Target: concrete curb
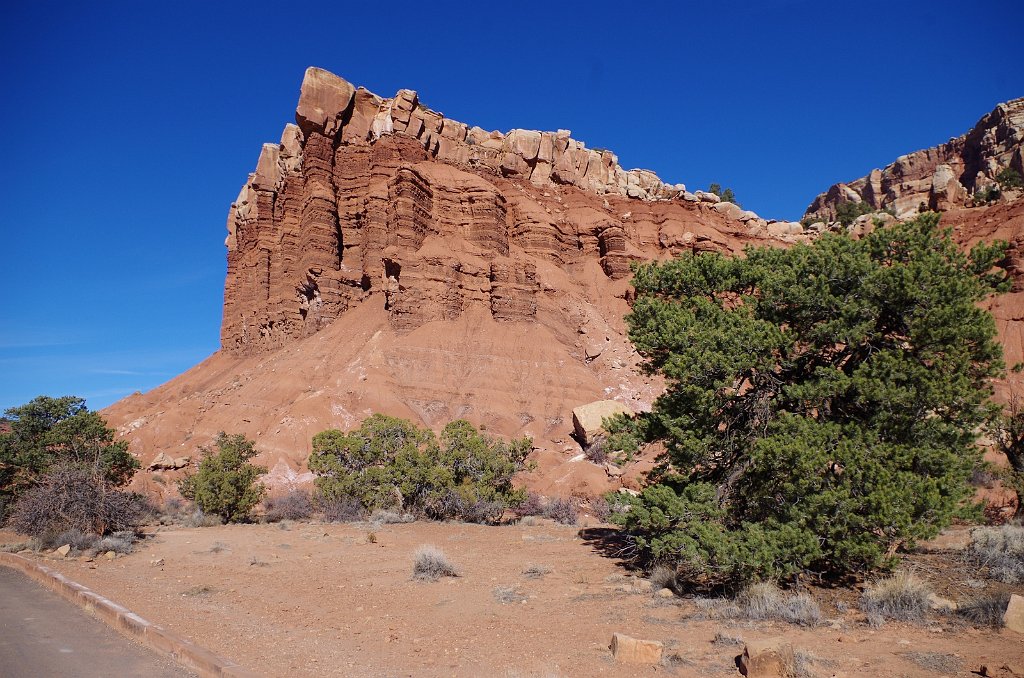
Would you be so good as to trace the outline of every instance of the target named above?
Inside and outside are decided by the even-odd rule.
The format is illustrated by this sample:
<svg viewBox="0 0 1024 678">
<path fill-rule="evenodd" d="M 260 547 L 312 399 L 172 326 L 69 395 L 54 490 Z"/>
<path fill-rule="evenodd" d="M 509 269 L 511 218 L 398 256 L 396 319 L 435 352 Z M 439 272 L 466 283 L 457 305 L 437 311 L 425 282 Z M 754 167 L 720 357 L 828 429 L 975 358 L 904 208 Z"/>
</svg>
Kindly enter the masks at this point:
<svg viewBox="0 0 1024 678">
<path fill-rule="evenodd" d="M 159 654 L 169 657 L 206 678 L 225 676 L 240 678 L 257 678 L 258 674 L 252 672 L 239 665 L 189 641 L 158 625 L 151 623 L 127 609 L 97 594 L 86 587 L 66 577 L 55 570 L 18 555 L 0 552 L 0 564 L 21 571 L 29 577 L 75 604 L 122 633 L 137 640 Z"/>
</svg>

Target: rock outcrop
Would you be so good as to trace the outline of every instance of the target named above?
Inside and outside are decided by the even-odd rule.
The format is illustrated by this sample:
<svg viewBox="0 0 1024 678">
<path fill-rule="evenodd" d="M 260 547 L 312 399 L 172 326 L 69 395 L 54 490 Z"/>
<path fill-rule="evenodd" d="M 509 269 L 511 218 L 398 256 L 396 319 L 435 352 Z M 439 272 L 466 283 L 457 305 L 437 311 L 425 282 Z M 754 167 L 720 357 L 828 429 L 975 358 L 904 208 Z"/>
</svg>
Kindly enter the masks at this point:
<svg viewBox="0 0 1024 678">
<path fill-rule="evenodd" d="M 968 205 L 973 195 L 996 184 L 997 173 L 1011 167 L 1024 176 L 1024 159 L 1022 155 L 1024 143 L 1024 98 L 1018 98 L 999 105 L 984 117 L 967 133 L 944 144 L 902 156 L 882 170 L 874 169 L 866 176 L 851 182 L 836 184 L 817 196 L 806 211 L 805 218 L 828 221 L 835 220 L 839 204 L 865 202 L 874 210 L 891 210 L 901 217 L 915 215 L 923 205 L 927 210 L 944 211 Z"/>
<path fill-rule="evenodd" d="M 681 242 L 671 226 L 646 234 L 629 214 L 613 213 L 605 196 L 632 199 L 637 202 L 671 201 L 689 211 L 712 208 L 749 232 L 768 231 L 777 236 L 799 236 L 801 230 L 778 226 L 709 194 L 686 194 L 685 186 L 666 184 L 648 170 L 623 170 L 613 152 L 588 149 L 565 130 L 549 132 L 516 129 L 504 134 L 466 125 L 422 106 L 416 92 L 402 89 L 391 99 L 381 98 L 321 69 L 307 69 L 293 123 L 286 126 L 278 144 L 264 144 L 254 171 L 230 209 L 227 226 L 228 265 L 221 347 L 241 354 L 273 350 L 325 328 L 350 309 L 372 297 L 382 299 L 395 329 L 410 330 L 434 320 L 454 320 L 471 307 L 487 308 L 497 321 L 533 320 L 542 290 L 533 258 L 568 266 L 584 257 L 595 257 L 610 279 L 627 278 L 632 261 L 658 255 L 663 238 Z M 591 196 L 587 209 L 565 210 L 561 204 L 573 187 Z M 548 200 L 540 204 L 530 198 L 537 188 Z M 660 210 L 669 223 L 673 210 Z"/>
</svg>

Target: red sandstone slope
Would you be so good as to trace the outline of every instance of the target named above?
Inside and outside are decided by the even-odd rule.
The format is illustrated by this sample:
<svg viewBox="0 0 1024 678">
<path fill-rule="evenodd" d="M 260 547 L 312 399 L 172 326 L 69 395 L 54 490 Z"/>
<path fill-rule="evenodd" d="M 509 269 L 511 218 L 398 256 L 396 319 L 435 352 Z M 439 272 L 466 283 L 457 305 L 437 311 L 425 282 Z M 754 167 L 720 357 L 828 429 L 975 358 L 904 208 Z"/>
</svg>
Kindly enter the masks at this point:
<svg viewBox="0 0 1024 678">
<path fill-rule="evenodd" d="M 301 476 L 312 435 L 328 427 L 352 428 L 373 411 L 397 415 L 437 428 L 463 417 L 500 435 L 531 435 L 539 448 L 537 485 L 549 491 L 567 493 L 580 483 L 596 492 L 613 483 L 599 466 L 573 459 L 581 450 L 570 438 L 572 407 L 599 399 L 618 399 L 638 411 L 649 406 L 659 387 L 637 372 L 638 358 L 623 335 L 630 261 L 699 250 L 738 251 L 744 244 L 772 237 L 793 242 L 804 237 L 797 224 L 769 223 L 713 196 L 665 184 L 647 170 L 623 170 L 612 153 L 588 150 L 565 131 L 490 133 L 449 120 L 419 104 L 416 93 L 402 89 L 394 99 L 382 99 L 325 72 L 310 68 L 303 83 L 295 125 L 287 125 L 281 143 L 265 145 L 255 170 L 229 212 L 222 349 L 198 366 L 147 394 L 128 397 L 103 412 L 146 463 L 161 453 L 174 458 L 191 455 L 222 429 L 255 437 L 275 485 Z"/>
</svg>

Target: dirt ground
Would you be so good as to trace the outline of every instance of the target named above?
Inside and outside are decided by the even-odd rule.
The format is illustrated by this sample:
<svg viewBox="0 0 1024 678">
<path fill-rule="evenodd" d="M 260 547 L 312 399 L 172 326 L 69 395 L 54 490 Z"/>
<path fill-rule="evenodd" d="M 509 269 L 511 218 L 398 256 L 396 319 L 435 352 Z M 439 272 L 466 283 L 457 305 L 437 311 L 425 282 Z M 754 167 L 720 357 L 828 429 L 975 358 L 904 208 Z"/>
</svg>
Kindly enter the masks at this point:
<svg viewBox="0 0 1024 678">
<path fill-rule="evenodd" d="M 639 675 L 716 676 L 739 675 L 734 662 L 745 641 L 784 635 L 808 659 L 806 676 L 969 676 L 984 665 L 993 676 L 1024 675 L 1024 637 L 1012 632 L 976 629 L 947 617 L 935 616 L 923 625 L 890 624 L 873 630 L 854 605 L 842 613 L 823 595 L 824 624 L 811 629 L 775 622 L 739 622 L 701 619 L 693 600 L 655 596 L 650 585 L 604 553 L 599 529 L 583 529 L 538 521 L 528 525 L 487 526 L 422 522 L 392 525 L 295 523 L 194 528 L 159 527 L 130 555 L 114 558 L 50 560 L 46 563 L 150 620 L 267 676 L 635 676 Z M 665 642 L 667 661 L 657 667 L 617 664 L 607 648 L 614 632 Z M 430 583 L 412 579 L 413 554 L 423 543 L 438 546 L 457 566 L 461 576 Z M 0 541 L 16 541 L 15 535 L 0 533 Z"/>
</svg>

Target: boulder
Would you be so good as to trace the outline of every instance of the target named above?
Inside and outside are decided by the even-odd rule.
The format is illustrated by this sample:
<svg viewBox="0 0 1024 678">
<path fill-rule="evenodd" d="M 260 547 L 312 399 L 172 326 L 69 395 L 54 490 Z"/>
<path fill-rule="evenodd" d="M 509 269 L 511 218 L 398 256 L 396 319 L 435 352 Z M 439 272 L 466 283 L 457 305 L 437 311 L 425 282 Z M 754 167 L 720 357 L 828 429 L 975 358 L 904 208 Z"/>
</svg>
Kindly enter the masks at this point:
<svg viewBox="0 0 1024 678">
<path fill-rule="evenodd" d="M 175 468 L 175 461 L 164 453 L 160 452 L 147 467 L 150 470 L 158 470 L 171 469 Z"/>
<path fill-rule="evenodd" d="M 173 460 L 173 468 L 176 470 L 187 468 L 192 458 L 188 457 L 180 457 Z"/>
<path fill-rule="evenodd" d="M 572 414 L 574 431 L 577 438 L 584 446 L 589 446 L 603 430 L 603 419 L 618 414 L 632 415 L 632 411 L 620 402 L 608 400 L 602 400 L 579 406 L 573 409 Z"/>
<path fill-rule="evenodd" d="M 306 138 L 314 131 L 331 137 L 343 124 L 343 116 L 348 110 L 353 100 L 355 89 L 349 82 L 327 71 L 313 67 L 306 70 L 301 87 L 299 100 L 296 110 L 296 121 Z"/>
<path fill-rule="evenodd" d="M 794 674 L 795 660 L 792 645 L 782 637 L 776 637 L 763 640 L 747 642 L 740 660 L 740 672 L 748 678 L 785 678 Z"/>
<path fill-rule="evenodd" d="M 615 633 L 610 644 L 610 648 L 616 661 L 627 663 L 654 664 L 659 664 L 662 658 L 663 646 L 662 642 L 638 639 L 619 633 Z"/>
<path fill-rule="evenodd" d="M 1009 602 L 1003 616 L 1003 623 L 1006 629 L 1013 631 L 1019 634 L 1024 634 L 1024 597 L 1016 594 L 1011 594 Z"/>
<path fill-rule="evenodd" d="M 937 611 L 948 612 L 956 611 L 958 608 L 958 604 L 954 601 L 938 596 L 933 593 L 928 595 L 928 601 L 930 609 Z"/>
<path fill-rule="evenodd" d="M 713 193 L 701 191 L 696 191 L 694 195 L 696 196 L 699 201 L 704 202 L 712 203 L 713 204 L 721 202 L 721 198 L 717 195 Z"/>
<path fill-rule="evenodd" d="M 71 544 L 65 544 L 55 550 L 55 554 L 59 555 L 61 557 L 66 557 L 69 553 L 71 549 Z"/>
</svg>

